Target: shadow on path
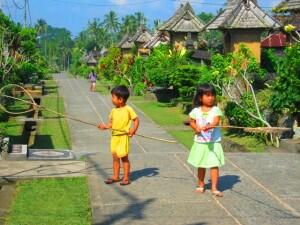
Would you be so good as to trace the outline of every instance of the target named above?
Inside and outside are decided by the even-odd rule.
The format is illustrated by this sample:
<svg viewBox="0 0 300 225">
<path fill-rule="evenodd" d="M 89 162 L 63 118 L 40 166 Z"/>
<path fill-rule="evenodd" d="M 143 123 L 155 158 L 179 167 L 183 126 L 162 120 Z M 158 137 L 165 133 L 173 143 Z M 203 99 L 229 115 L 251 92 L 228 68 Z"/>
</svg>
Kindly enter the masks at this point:
<svg viewBox="0 0 300 225">
<path fill-rule="evenodd" d="M 142 177 L 153 177 L 159 174 L 159 168 L 143 168 L 145 169 L 138 170 L 131 172 L 130 179 L 131 181 L 135 181 Z"/>
<path fill-rule="evenodd" d="M 224 175 L 219 177 L 219 190 L 222 191 L 231 190 L 234 186 L 235 185 L 241 182 L 240 177 L 235 175 Z M 210 189 L 211 187 L 211 180 L 208 181 L 210 182 L 206 184 L 206 189 Z"/>
</svg>

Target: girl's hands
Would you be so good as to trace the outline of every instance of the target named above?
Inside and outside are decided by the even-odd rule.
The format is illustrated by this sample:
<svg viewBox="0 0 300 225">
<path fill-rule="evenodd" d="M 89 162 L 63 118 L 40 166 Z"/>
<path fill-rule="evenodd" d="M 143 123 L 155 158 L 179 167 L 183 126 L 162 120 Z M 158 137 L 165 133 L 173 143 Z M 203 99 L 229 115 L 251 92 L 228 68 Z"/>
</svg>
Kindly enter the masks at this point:
<svg viewBox="0 0 300 225">
<path fill-rule="evenodd" d="M 203 128 L 197 126 L 195 129 L 195 133 L 198 134 L 200 134 L 203 129 Z"/>
</svg>

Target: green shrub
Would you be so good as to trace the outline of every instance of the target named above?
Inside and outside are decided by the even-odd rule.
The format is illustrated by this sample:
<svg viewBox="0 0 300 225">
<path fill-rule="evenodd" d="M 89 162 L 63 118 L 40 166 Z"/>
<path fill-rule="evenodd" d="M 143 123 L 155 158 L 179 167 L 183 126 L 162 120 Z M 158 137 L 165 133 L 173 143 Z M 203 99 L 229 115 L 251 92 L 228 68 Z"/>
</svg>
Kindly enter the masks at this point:
<svg viewBox="0 0 300 225">
<path fill-rule="evenodd" d="M 147 88 L 146 84 L 145 84 L 141 82 L 137 83 L 134 87 L 134 94 L 138 96 L 140 96 L 144 95 L 147 89 Z"/>
</svg>

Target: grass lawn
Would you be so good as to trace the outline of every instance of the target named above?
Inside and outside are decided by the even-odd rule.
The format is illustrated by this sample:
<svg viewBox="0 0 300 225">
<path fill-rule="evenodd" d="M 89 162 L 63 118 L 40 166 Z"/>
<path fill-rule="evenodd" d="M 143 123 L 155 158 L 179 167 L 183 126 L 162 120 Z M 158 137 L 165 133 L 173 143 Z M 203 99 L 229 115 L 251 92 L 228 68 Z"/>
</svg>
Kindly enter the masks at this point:
<svg viewBox="0 0 300 225">
<path fill-rule="evenodd" d="M 152 101 L 142 101 L 142 97 L 133 97 L 135 98 L 130 98 L 131 103 L 132 102 L 139 108 L 149 116 L 154 121 L 158 124 L 162 126 L 183 126 L 183 121 L 187 120 L 188 116 L 182 113 L 182 110 L 178 107 L 169 107 L 169 105 L 164 103 L 160 103 Z"/>
<path fill-rule="evenodd" d="M 7 220 L 8 225 L 67 225 L 87 225 L 91 224 L 91 210 L 89 200 L 89 194 L 87 182 L 87 177 L 78 177 L 76 178 L 56 178 L 40 179 L 18 182 L 16 196 L 10 210 Z"/>
<path fill-rule="evenodd" d="M 70 149 L 71 147 L 70 137 L 70 133 L 68 125 L 66 120 L 50 112 L 43 110 L 41 114 L 43 120 L 39 122 L 36 141 L 32 148 L 39 148 L 60 149 Z M 60 113 L 64 113 L 65 109 L 64 108 L 64 103 L 63 98 L 59 96 L 58 91 L 58 87 L 56 81 L 52 80 L 46 80 L 45 83 L 45 90 L 47 94 L 42 98 L 41 105 Z"/>
<path fill-rule="evenodd" d="M 107 85 L 106 85 L 101 81 L 97 81 L 96 86 L 96 92 L 98 92 L 103 95 L 108 95 L 110 94 L 110 90 L 108 89 Z"/>
<path fill-rule="evenodd" d="M 182 122 L 188 119 L 188 115 L 184 114 L 182 109 L 179 107 L 172 107 L 167 104 L 163 103 L 159 103 L 154 101 L 146 100 L 142 97 L 132 96 L 134 97 L 130 97 L 130 101 L 139 108 L 145 113 L 154 121 L 158 124 L 162 126 L 176 139 L 188 148 L 190 148 L 193 143 L 193 132 L 190 130 L 186 130 Z M 229 134 L 225 131 L 223 131 L 224 138 L 237 143 L 241 145 L 244 145 L 249 152 L 263 152 L 266 145 L 255 137 L 250 135 L 244 136 Z"/>
<path fill-rule="evenodd" d="M 10 145 L 15 144 L 27 144 L 28 136 L 28 135 L 23 132 L 24 122 L 24 118 L 30 116 L 30 113 L 18 115 L 9 115 L 0 109 L 0 128 L 4 130 L 5 132 L 5 136 L 9 137 L 10 139 Z M 23 112 L 29 109 L 29 105 L 25 103 L 19 101 L 15 101 L 10 105 L 8 106 L 8 110 L 12 112 Z"/>
</svg>

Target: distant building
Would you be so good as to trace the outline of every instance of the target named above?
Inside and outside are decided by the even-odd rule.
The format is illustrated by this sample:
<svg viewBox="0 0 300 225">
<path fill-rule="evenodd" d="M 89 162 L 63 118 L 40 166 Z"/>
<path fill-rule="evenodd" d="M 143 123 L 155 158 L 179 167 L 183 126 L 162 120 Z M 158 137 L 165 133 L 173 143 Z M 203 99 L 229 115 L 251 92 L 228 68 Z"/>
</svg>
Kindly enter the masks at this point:
<svg viewBox="0 0 300 225">
<path fill-rule="evenodd" d="M 152 49 L 162 44 L 169 44 L 170 42 L 170 38 L 165 32 L 157 31 L 156 31 L 154 35 L 148 42 L 143 45 L 143 48 L 151 50 Z"/>
<path fill-rule="evenodd" d="M 98 63 L 99 57 L 100 59 L 101 54 L 95 47 L 94 50 L 93 50 L 89 52 L 83 57 L 83 61 L 89 66 L 93 67 L 97 65 Z"/>
<path fill-rule="evenodd" d="M 132 54 L 132 50 L 134 46 L 134 42 L 131 41 L 131 38 L 128 33 L 127 34 L 126 33 L 120 42 L 119 42 L 118 46 L 120 49 L 123 56 L 131 56 Z"/>
<path fill-rule="evenodd" d="M 209 23 L 206 27 L 207 30 L 219 30 L 223 32 L 224 40 L 224 46 L 225 54 L 231 52 L 237 51 L 241 43 L 244 43 L 252 52 L 256 58 L 259 63 L 261 60 L 261 36 L 263 32 L 272 29 L 278 29 L 282 26 L 278 22 L 261 9 L 257 4 L 257 0 L 228 0 L 227 3 L 226 8 Z"/>
<path fill-rule="evenodd" d="M 192 7 L 188 1 L 184 6 L 182 3 L 180 7 L 171 18 L 161 26 L 158 29 L 159 31 L 164 32 L 169 32 L 170 42 L 173 47 L 179 49 L 183 47 L 187 47 L 187 43 L 190 47 L 192 42 L 193 48 L 197 49 L 198 39 L 199 33 L 203 31 L 204 23 L 196 16 Z"/>
<path fill-rule="evenodd" d="M 148 54 L 149 50 L 143 47 L 147 42 L 151 40 L 152 36 L 151 32 L 148 29 L 145 25 L 141 24 L 134 36 L 132 37 L 131 41 L 134 42 L 135 45 L 137 49 L 138 54 L 145 55 L 143 54 Z"/>
<path fill-rule="evenodd" d="M 287 0 L 283 1 L 275 7 L 274 11 L 276 12 L 276 17 L 283 25 L 287 25 L 290 24 L 294 26 L 295 26 L 296 31 L 300 32 L 300 0 Z M 289 34 L 288 36 L 287 34 L 287 42 L 290 43 L 294 41 Z"/>
<path fill-rule="evenodd" d="M 147 42 L 151 40 L 152 36 L 151 32 L 148 29 L 145 25 L 141 24 L 140 26 L 134 35 L 131 37 L 127 34 L 124 36 L 118 45 L 118 46 L 121 50 L 122 55 L 125 56 L 132 56 L 134 52 L 133 51 L 134 48 L 136 48 L 137 52 L 137 54 L 148 54 L 149 51 L 150 50 L 143 47 Z"/>
</svg>

